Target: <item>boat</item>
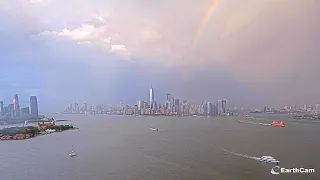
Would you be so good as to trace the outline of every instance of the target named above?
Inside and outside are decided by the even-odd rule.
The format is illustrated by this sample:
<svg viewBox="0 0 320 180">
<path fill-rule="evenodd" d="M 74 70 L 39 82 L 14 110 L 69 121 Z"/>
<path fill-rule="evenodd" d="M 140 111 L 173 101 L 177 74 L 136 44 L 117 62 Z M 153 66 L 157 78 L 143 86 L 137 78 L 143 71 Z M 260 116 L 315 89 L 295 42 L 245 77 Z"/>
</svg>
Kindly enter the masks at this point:
<svg viewBox="0 0 320 180">
<path fill-rule="evenodd" d="M 156 131 L 158 131 L 158 128 L 149 128 L 149 130 Z"/>
<path fill-rule="evenodd" d="M 71 157 L 77 156 L 77 153 L 73 150 L 73 146 L 72 145 L 72 150 L 70 154 L 68 155 Z"/>
<path fill-rule="evenodd" d="M 262 156 L 259 160 L 266 163 L 271 164 L 277 164 L 277 165 L 281 162 L 279 161 L 274 158 L 270 156 Z"/>
<path fill-rule="evenodd" d="M 271 126 L 280 127 L 285 127 L 285 124 L 282 122 L 272 121 L 274 122 L 270 123 Z"/>
</svg>

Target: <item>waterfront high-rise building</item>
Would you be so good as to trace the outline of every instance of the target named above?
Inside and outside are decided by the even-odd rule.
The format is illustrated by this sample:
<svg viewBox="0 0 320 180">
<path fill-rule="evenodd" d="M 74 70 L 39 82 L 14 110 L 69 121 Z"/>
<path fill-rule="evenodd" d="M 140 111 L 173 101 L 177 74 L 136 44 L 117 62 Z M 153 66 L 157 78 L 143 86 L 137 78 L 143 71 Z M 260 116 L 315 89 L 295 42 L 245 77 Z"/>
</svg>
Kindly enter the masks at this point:
<svg viewBox="0 0 320 180">
<path fill-rule="evenodd" d="M 15 113 L 14 112 L 14 104 L 9 104 L 8 107 L 8 113 L 9 117 L 14 117 Z"/>
<path fill-rule="evenodd" d="M 226 111 L 227 107 L 226 108 L 227 101 L 224 99 L 222 99 L 222 110 L 223 114 L 227 112 Z"/>
<path fill-rule="evenodd" d="M 14 117 L 20 117 L 20 108 L 19 103 L 18 94 L 15 94 L 14 97 L 13 101 L 14 107 Z"/>
<path fill-rule="evenodd" d="M 88 108 L 87 103 L 84 103 L 84 111 L 87 112 L 88 110 Z"/>
<path fill-rule="evenodd" d="M 170 99 L 170 95 L 168 92 L 166 95 L 165 106 L 166 108 L 170 108 L 171 106 Z"/>
<path fill-rule="evenodd" d="M 212 115 L 216 115 L 216 107 L 213 103 L 212 106 Z"/>
<path fill-rule="evenodd" d="M 76 101 L 74 104 L 74 111 L 72 112 L 79 113 L 80 107 L 79 109 L 79 105 Z"/>
<path fill-rule="evenodd" d="M 203 115 L 207 115 L 207 108 L 208 110 L 207 103 L 206 102 L 203 102 Z"/>
<path fill-rule="evenodd" d="M 180 106 L 180 103 L 179 99 L 173 99 L 174 103 L 173 109 L 177 112 L 179 112 L 180 107 L 179 109 Z"/>
<path fill-rule="evenodd" d="M 169 106 L 171 110 L 171 111 L 175 111 L 175 105 L 176 107 L 175 100 L 175 99 L 173 95 L 171 95 L 170 100 L 170 106 Z"/>
<path fill-rule="evenodd" d="M 218 109 L 217 113 L 218 111 L 218 115 L 222 115 L 222 100 L 218 100 L 217 105 L 217 111 Z"/>
<path fill-rule="evenodd" d="M 133 114 L 137 115 L 140 114 L 139 110 L 138 109 L 138 105 L 134 105 L 133 110 Z"/>
<path fill-rule="evenodd" d="M 69 106 L 70 113 L 71 112 L 73 111 L 73 107 L 71 103 Z"/>
<path fill-rule="evenodd" d="M 31 117 L 36 118 L 38 117 L 38 106 L 37 97 L 35 96 L 30 96 L 30 105 Z"/>
<path fill-rule="evenodd" d="M 23 107 L 25 108 L 21 108 L 21 116 L 24 117 L 31 115 L 30 114 L 29 107 Z"/>
<path fill-rule="evenodd" d="M 158 105 L 156 101 L 154 101 L 153 109 L 157 110 L 158 109 Z"/>
<path fill-rule="evenodd" d="M 144 108 L 150 108 L 149 104 L 147 103 L 149 102 L 144 102 Z"/>
<path fill-rule="evenodd" d="M 174 102 L 175 100 L 174 104 L 177 106 L 181 106 L 180 105 L 179 99 L 175 99 Z"/>
<path fill-rule="evenodd" d="M 3 101 L 0 101 L 0 116 L 1 116 L 5 115 L 4 110 L 4 105 Z"/>
<path fill-rule="evenodd" d="M 212 112 L 212 107 L 210 102 L 207 102 L 207 114 L 208 116 L 212 115 L 211 110 Z"/>
<path fill-rule="evenodd" d="M 202 110 L 201 112 L 202 108 L 201 104 L 199 104 L 197 108 L 197 110 L 198 114 L 202 114 Z"/>
<path fill-rule="evenodd" d="M 4 114 L 2 115 L 6 115 L 9 111 L 8 106 L 5 106 L 4 109 Z"/>
<path fill-rule="evenodd" d="M 224 115 L 222 114 L 226 113 L 226 100 L 222 99 L 220 101 L 219 99 L 217 105 L 218 111 L 218 115 Z"/>
<path fill-rule="evenodd" d="M 144 106 L 144 102 L 142 101 L 138 101 L 137 106 L 138 104 L 138 110 L 141 111 L 141 110 Z"/>
<path fill-rule="evenodd" d="M 153 90 L 152 85 L 149 91 L 149 98 L 150 108 L 152 109 L 154 105 L 154 88 Z"/>
</svg>

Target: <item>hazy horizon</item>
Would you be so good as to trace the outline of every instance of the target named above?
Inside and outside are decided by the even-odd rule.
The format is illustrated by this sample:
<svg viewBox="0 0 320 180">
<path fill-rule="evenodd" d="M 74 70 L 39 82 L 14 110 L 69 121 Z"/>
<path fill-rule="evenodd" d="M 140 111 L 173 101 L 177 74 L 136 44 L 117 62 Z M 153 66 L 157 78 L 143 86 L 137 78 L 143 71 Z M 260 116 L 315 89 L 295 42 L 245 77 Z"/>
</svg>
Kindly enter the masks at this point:
<svg viewBox="0 0 320 180">
<path fill-rule="evenodd" d="M 115 103 L 119 102 L 134 103 L 138 100 L 147 100 L 151 83 L 155 90 L 155 100 L 163 104 L 166 93 L 170 93 L 181 99 L 196 101 L 215 101 L 221 98 L 226 98 L 230 106 L 261 107 L 265 105 L 279 107 L 286 105 L 316 104 L 320 102 L 320 85 L 317 80 L 320 75 L 320 53 L 319 49 L 320 45 L 320 2 L 313 0 L 244 0 L 240 1 L 228 0 L 205 0 L 201 1 L 189 0 L 130 0 L 120 2 L 115 0 L 104 1 L 96 0 L 1 0 L 0 5 L 0 99 L 7 104 L 11 102 L 15 93 L 19 94 L 20 103 L 28 105 L 29 95 L 38 95 L 40 112 L 60 111 L 74 101 L 91 103 L 104 102 Z M 206 13 L 212 4 L 212 15 L 205 21 Z"/>
</svg>

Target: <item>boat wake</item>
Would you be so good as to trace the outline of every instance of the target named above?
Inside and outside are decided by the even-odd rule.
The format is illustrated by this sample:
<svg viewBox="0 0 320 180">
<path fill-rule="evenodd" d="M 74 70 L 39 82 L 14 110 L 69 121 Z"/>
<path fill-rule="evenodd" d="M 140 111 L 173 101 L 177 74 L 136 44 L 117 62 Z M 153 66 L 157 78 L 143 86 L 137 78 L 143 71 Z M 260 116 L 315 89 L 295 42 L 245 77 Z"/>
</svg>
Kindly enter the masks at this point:
<svg viewBox="0 0 320 180">
<path fill-rule="evenodd" d="M 271 156 L 267 156 L 257 157 L 243 154 L 234 152 L 221 148 L 221 150 L 222 150 L 228 153 L 233 155 L 238 156 L 249 159 L 255 160 L 261 162 L 263 162 L 269 164 L 275 164 L 277 165 L 281 162 L 277 160 Z"/>
<path fill-rule="evenodd" d="M 243 157 L 249 159 L 256 160 L 257 161 L 261 161 L 261 158 L 253 156 L 243 154 L 230 151 L 223 148 L 220 149 L 230 154 L 237 156 Z"/>
<path fill-rule="evenodd" d="M 238 121 L 242 123 L 254 124 L 268 126 L 272 125 L 271 124 L 263 123 L 259 123 L 250 121 L 246 121 L 240 120 Z"/>
</svg>

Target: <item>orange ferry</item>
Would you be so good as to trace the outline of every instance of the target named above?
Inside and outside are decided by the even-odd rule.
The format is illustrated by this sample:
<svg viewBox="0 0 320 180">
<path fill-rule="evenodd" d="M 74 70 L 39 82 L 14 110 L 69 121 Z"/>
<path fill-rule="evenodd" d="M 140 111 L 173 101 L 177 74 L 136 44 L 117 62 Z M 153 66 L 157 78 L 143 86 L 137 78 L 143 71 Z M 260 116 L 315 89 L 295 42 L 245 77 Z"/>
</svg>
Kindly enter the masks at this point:
<svg viewBox="0 0 320 180">
<path fill-rule="evenodd" d="M 282 122 L 273 121 L 270 125 L 272 126 L 281 127 L 285 127 L 285 124 Z"/>
</svg>

